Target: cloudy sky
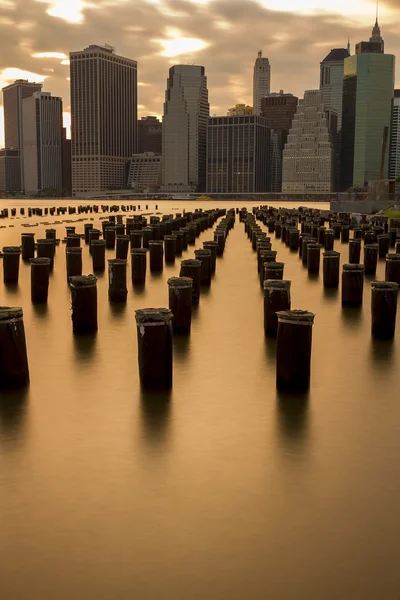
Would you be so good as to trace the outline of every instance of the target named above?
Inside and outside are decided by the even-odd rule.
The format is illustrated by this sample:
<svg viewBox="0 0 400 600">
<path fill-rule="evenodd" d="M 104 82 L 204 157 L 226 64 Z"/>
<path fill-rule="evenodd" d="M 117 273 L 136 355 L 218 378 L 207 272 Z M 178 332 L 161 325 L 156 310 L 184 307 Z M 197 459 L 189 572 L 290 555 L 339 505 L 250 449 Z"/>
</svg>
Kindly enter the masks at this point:
<svg viewBox="0 0 400 600">
<path fill-rule="evenodd" d="M 44 90 L 63 97 L 66 124 L 69 120 L 69 76 L 68 53 L 94 43 L 107 43 L 115 46 L 118 54 L 138 60 L 139 73 L 139 115 L 161 114 L 168 68 L 175 63 L 193 63 L 205 65 L 208 78 L 211 114 L 225 114 L 227 109 L 236 103 L 252 103 L 252 68 L 259 49 L 270 59 L 272 71 L 272 90 L 283 89 L 301 96 L 305 90 L 319 86 L 319 63 L 332 47 L 345 47 L 349 36 L 353 45 L 360 40 L 368 38 L 375 19 L 375 2 L 363 0 L 0 0 L 0 83 L 2 87 L 19 78 L 44 82 Z M 388 53 L 400 54 L 400 0 L 381 0 L 380 22 Z M 3 143 L 3 114 L 0 106 L 0 147 Z M 396 79 L 400 86 L 400 69 Z"/>
</svg>

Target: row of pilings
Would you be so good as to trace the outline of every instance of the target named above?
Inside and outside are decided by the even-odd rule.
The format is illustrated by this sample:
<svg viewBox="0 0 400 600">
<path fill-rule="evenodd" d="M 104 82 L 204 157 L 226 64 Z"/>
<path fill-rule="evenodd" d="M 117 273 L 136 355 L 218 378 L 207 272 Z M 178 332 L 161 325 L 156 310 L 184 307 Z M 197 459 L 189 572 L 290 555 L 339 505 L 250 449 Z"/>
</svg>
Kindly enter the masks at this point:
<svg viewBox="0 0 400 600">
<path fill-rule="evenodd" d="M 191 213 L 150 217 L 149 223 L 144 216 L 135 215 L 124 223 L 122 215 L 103 221 L 101 230 L 95 229 L 92 224 L 85 223 L 83 232 L 77 232 L 75 226 L 67 226 L 64 240 L 56 239 L 56 229 L 46 229 L 46 237 L 36 240 L 34 234 L 22 233 L 20 246 L 3 247 L 3 275 L 5 284 L 18 283 L 20 259 L 31 264 L 31 302 L 45 304 L 48 300 L 50 275 L 56 264 L 57 248 L 61 241 L 65 243 L 66 263 L 66 279 L 71 289 L 72 325 L 74 334 L 94 334 L 98 328 L 97 305 L 97 282 L 96 271 L 104 271 L 106 266 L 105 249 L 115 249 L 116 257 L 108 260 L 108 293 L 110 302 L 125 302 L 127 298 L 127 269 L 129 252 L 131 257 L 131 278 L 134 286 L 144 286 L 146 281 L 147 256 L 151 273 L 161 273 L 164 263 L 171 264 L 190 246 L 194 246 L 201 233 L 210 228 L 222 217 L 215 229 L 212 238 L 203 242 L 203 248 L 194 249 L 194 257 L 181 261 L 179 274 L 168 279 L 169 308 L 146 308 L 136 311 L 138 342 L 139 375 L 142 385 L 149 388 L 168 389 L 172 382 L 172 335 L 190 333 L 193 306 L 200 302 L 202 286 L 210 286 L 218 258 L 223 255 L 228 234 L 235 222 L 235 210 L 218 209 L 207 211 L 197 210 Z M 22 308 L 2 307 L 0 311 L 0 320 L 9 335 L 3 337 L 4 345 L 0 343 L 2 354 L 11 356 L 10 361 L 0 361 L 0 387 L 18 386 L 29 382 L 29 374 Z M 93 274 L 82 275 L 82 252 L 86 249 L 92 256 Z M 7 352 L 12 343 L 14 352 Z"/>
<path fill-rule="evenodd" d="M 301 263 L 312 277 L 320 273 L 321 251 L 323 256 L 323 286 L 330 288 L 339 287 L 340 275 L 340 253 L 335 250 L 335 239 L 349 245 L 349 261 L 342 266 L 341 283 L 341 298 L 343 307 L 358 307 L 362 305 L 365 275 L 375 275 L 378 259 L 386 258 L 385 281 L 371 281 L 371 328 L 373 337 L 379 339 L 392 339 L 395 333 L 398 289 L 400 282 L 400 241 L 397 236 L 398 228 L 389 228 L 388 219 L 379 217 L 375 222 L 365 222 L 358 226 L 352 223 L 352 215 L 346 214 L 323 216 L 319 210 L 309 209 L 290 210 L 262 207 L 253 209 L 252 215 L 245 208 L 240 210 L 240 221 L 244 222 L 245 229 L 257 258 L 257 268 L 264 295 L 264 330 L 266 336 L 277 337 L 277 349 L 276 377 L 278 387 L 298 391 L 305 390 L 309 385 L 311 356 L 313 313 L 301 310 L 291 310 L 291 281 L 284 279 L 284 263 L 277 260 L 278 250 L 272 248 L 271 235 L 286 245 L 291 253 L 298 253 Z M 360 263 L 362 243 L 364 254 L 364 263 Z M 396 248 L 396 253 L 390 253 L 389 248 Z M 266 226 L 266 232 L 256 221 Z"/>
</svg>

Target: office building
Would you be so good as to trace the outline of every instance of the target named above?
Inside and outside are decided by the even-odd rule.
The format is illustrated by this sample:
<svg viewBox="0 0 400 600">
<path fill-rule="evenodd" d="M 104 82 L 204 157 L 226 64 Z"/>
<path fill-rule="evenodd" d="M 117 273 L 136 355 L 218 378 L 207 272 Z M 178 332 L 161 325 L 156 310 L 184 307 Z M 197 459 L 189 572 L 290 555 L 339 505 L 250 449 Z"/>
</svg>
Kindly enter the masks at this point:
<svg viewBox="0 0 400 600">
<path fill-rule="evenodd" d="M 392 112 L 390 136 L 389 172 L 389 179 L 395 179 L 400 176 L 400 89 L 395 89 L 392 107 Z"/>
<path fill-rule="evenodd" d="M 390 130 L 394 84 L 394 78 L 395 56 L 379 52 L 364 52 L 358 44 L 359 53 L 344 60 L 343 114 L 342 119 L 341 162 L 341 187 L 343 191 L 353 187 L 364 187 L 368 181 L 387 177 L 389 161 L 389 141 L 385 144 L 383 168 L 381 173 L 382 144 L 385 133 Z M 384 48 L 383 39 L 380 47 Z"/>
<path fill-rule="evenodd" d="M 148 152 L 149 153 L 136 154 L 132 156 L 130 166 L 128 180 L 128 186 L 135 189 L 139 188 L 142 189 L 152 187 L 160 186 L 161 182 L 161 171 L 162 159 L 161 155 Z"/>
<path fill-rule="evenodd" d="M 65 194 L 71 197 L 72 193 L 72 148 L 71 139 L 67 139 L 67 133 L 66 128 L 63 128 L 62 133 L 62 188 Z"/>
<path fill-rule="evenodd" d="M 24 171 L 25 193 L 30 194 L 36 194 L 42 190 L 49 189 L 62 190 L 62 98 L 54 97 L 48 92 L 35 92 L 32 96 L 23 100 L 22 104 L 23 140 L 23 152 L 24 158 L 23 165 Z"/>
<path fill-rule="evenodd" d="M 180 192 L 205 191 L 206 174 L 207 127 L 209 115 L 207 80 L 203 66 L 189 65 L 176 65 L 170 68 L 164 105 L 163 128 L 163 191 Z"/>
<path fill-rule="evenodd" d="M 304 99 L 299 101 L 297 110 L 293 120 L 283 154 L 282 192 L 287 193 L 328 193 L 334 191 L 334 143 L 337 133 L 337 117 L 335 112 L 325 109 L 322 100 L 322 92 L 318 90 L 305 91 Z"/>
<path fill-rule="evenodd" d="M 344 71 L 344 60 L 350 56 L 348 49 L 343 48 L 331 49 L 331 51 L 320 64 L 320 89 L 322 93 L 322 100 L 325 107 L 336 111 L 338 122 L 338 131 L 341 131 L 342 119 L 343 87 Z"/>
<path fill-rule="evenodd" d="M 20 165 L 16 169 L 15 162 L 15 155 L 11 162 L 7 160 L 7 164 L 12 165 L 13 172 L 10 176 L 9 181 L 15 181 L 15 174 L 17 170 L 20 174 L 20 178 L 18 186 L 19 191 L 24 191 L 23 155 L 22 151 L 23 139 L 22 106 L 23 100 L 31 96 L 42 89 L 42 84 L 20 79 L 2 89 L 3 93 L 4 120 L 5 148 L 11 150 L 18 150 L 19 154 Z"/>
<path fill-rule="evenodd" d="M 260 50 L 254 66 L 253 81 L 253 110 L 255 115 L 259 116 L 261 113 L 261 101 L 263 97 L 269 95 L 270 91 L 271 77 L 271 70 L 269 60 L 268 58 L 262 56 L 262 51 Z"/>
<path fill-rule="evenodd" d="M 281 192 L 282 186 L 282 155 L 297 107 L 298 103 L 298 98 L 281 90 L 279 93 L 273 93 L 268 96 L 263 97 L 261 101 L 261 115 L 266 118 L 271 129 L 270 159 L 271 175 L 271 192 L 277 193 Z"/>
<path fill-rule="evenodd" d="M 109 189 L 119 189 L 125 187 L 129 162 L 137 147 L 137 65 L 136 61 L 116 55 L 114 49 L 110 46 L 91 45 L 83 50 L 70 53 L 71 122 L 72 156 L 72 184 L 74 194 L 103 191 Z"/>
<path fill-rule="evenodd" d="M 19 150 L 9 149 L 5 148 L 0 150 L 0 192 L 17 192 L 21 191 L 20 154 Z"/>
<path fill-rule="evenodd" d="M 209 119 L 207 151 L 207 193 L 252 193 L 269 191 L 270 171 L 269 173 L 270 131 L 266 118 L 261 117 L 249 116 L 227 117 L 213 117 Z"/>
<path fill-rule="evenodd" d="M 230 108 L 227 112 L 227 116 L 242 116 L 253 115 L 253 107 L 243 104 L 236 104 L 235 107 Z"/>
<path fill-rule="evenodd" d="M 149 152 L 152 152 L 156 154 L 162 154 L 162 124 L 156 116 L 144 116 L 138 122 L 138 154 Z"/>
</svg>

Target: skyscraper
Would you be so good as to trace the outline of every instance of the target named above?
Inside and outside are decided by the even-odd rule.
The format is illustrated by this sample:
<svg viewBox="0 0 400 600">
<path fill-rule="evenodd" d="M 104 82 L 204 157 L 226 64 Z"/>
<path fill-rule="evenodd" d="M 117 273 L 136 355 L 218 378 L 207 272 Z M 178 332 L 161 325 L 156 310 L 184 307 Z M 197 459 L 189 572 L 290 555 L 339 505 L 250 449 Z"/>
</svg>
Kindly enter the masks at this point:
<svg viewBox="0 0 400 600">
<path fill-rule="evenodd" d="M 53 97 L 47 92 L 36 92 L 31 96 L 22 101 L 23 143 L 23 151 L 24 159 L 23 164 L 24 172 L 25 192 L 29 194 L 36 194 L 39 190 L 50 189 L 62 190 L 62 99 L 58 97 Z"/>
<path fill-rule="evenodd" d="M 241 116 L 227 117 L 213 117 L 209 119 L 208 132 L 207 163 L 207 193 L 252 193 L 269 191 L 269 155 L 270 131 L 266 118 L 254 116 Z"/>
<path fill-rule="evenodd" d="M 253 83 L 253 110 L 255 115 L 261 115 L 261 99 L 270 93 L 271 73 L 269 59 L 262 56 L 262 51 L 260 50 L 254 66 Z"/>
<path fill-rule="evenodd" d="M 3 93 L 4 119 L 5 141 L 5 148 L 11 150 L 18 150 L 19 154 L 19 168 L 15 164 L 15 156 L 13 162 L 13 170 L 19 169 L 19 181 L 18 190 L 23 191 L 24 187 L 23 162 L 23 155 L 22 151 L 23 139 L 22 106 L 23 100 L 31 96 L 37 91 L 41 91 L 42 87 L 42 83 L 35 83 L 20 79 L 2 89 Z M 15 176 L 10 178 L 15 182 Z"/>
<path fill-rule="evenodd" d="M 318 90 L 305 91 L 304 99 L 300 100 L 297 108 L 283 153 L 282 193 L 328 193 L 334 191 L 334 142 L 337 132 L 337 117 L 335 112 L 325 109 L 322 100 L 322 92 Z"/>
<path fill-rule="evenodd" d="M 136 61 L 116 55 L 114 49 L 110 46 L 91 45 L 83 50 L 70 53 L 72 172 L 73 193 L 95 192 L 114 188 L 122 188 L 126 185 L 128 164 L 137 146 L 137 65 Z"/>
<path fill-rule="evenodd" d="M 163 179 L 164 191 L 204 191 L 206 182 L 206 163 L 207 129 L 209 110 L 207 82 L 204 66 L 188 65 L 176 65 L 170 68 L 164 105 L 163 128 Z"/>
<path fill-rule="evenodd" d="M 400 89 L 395 89 L 394 94 L 392 111 L 390 142 L 389 169 L 389 178 L 394 179 L 400 176 Z"/>
<path fill-rule="evenodd" d="M 370 180 L 377 180 L 380 176 L 382 149 L 382 144 L 385 128 L 390 128 L 394 81 L 394 73 L 395 59 L 393 55 L 383 54 L 384 42 L 377 39 L 376 24 L 374 28 L 375 36 L 374 44 L 382 50 L 378 52 L 376 48 L 369 52 L 359 43 L 356 47 L 356 54 L 344 60 L 343 114 L 342 119 L 341 164 L 341 186 L 344 191 L 352 187 L 363 187 Z M 388 148 L 386 148 L 383 176 L 388 177 Z"/>
<path fill-rule="evenodd" d="M 162 124 L 156 116 L 144 116 L 138 122 L 138 154 L 152 152 L 158 154 L 162 154 Z"/>
<path fill-rule="evenodd" d="M 331 51 L 320 64 L 320 89 L 322 93 L 322 99 L 325 107 L 333 110 L 337 113 L 338 123 L 338 131 L 341 131 L 342 119 L 343 87 L 344 71 L 344 60 L 350 56 L 348 50 L 344 48 L 331 49 Z"/>
<path fill-rule="evenodd" d="M 281 192 L 282 186 L 282 155 L 297 107 L 298 103 L 298 98 L 282 90 L 278 93 L 273 93 L 261 99 L 261 115 L 267 119 L 269 127 L 272 129 L 271 135 L 270 154 L 270 165 L 271 169 L 270 182 L 271 184 L 270 191 L 276 193 Z"/>
</svg>

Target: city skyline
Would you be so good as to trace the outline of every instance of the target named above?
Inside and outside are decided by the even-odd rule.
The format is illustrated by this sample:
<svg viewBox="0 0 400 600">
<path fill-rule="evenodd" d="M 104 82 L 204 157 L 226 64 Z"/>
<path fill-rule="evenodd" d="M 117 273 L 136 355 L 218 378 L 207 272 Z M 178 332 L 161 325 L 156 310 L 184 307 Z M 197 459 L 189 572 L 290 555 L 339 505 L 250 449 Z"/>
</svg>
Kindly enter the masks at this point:
<svg viewBox="0 0 400 600">
<path fill-rule="evenodd" d="M 206 67 L 210 95 L 211 114 L 223 115 L 232 106 L 238 103 L 252 104 L 252 71 L 258 50 L 262 49 L 264 56 L 269 58 L 272 72 L 271 91 L 282 89 L 303 98 L 305 90 L 319 88 L 319 62 L 335 47 L 345 47 L 350 35 L 353 53 L 355 43 L 369 37 L 375 14 L 375 4 L 363 0 L 347 3 L 339 1 L 332 8 L 327 0 L 289 0 L 277 3 L 272 0 L 234 2 L 227 3 L 220 0 L 136 0 L 134 4 L 118 0 L 105 2 L 97 0 L 95 9 L 91 6 L 83 8 L 81 0 L 38 2 L 34 0 L 10 0 L 0 6 L 1 51 L 0 56 L 0 82 L 3 87 L 20 77 L 43 83 L 43 90 L 63 98 L 65 114 L 69 113 L 69 77 L 68 54 L 92 43 L 108 43 L 115 46 L 117 53 L 137 61 L 139 76 L 139 117 L 149 114 L 161 115 L 168 71 L 173 64 L 198 64 Z M 380 5 L 380 24 L 384 32 L 387 53 L 400 54 L 400 43 L 396 34 L 400 21 L 400 9 L 393 0 Z M 0 146 L 4 145 L 2 106 L 0 112 Z"/>
</svg>

